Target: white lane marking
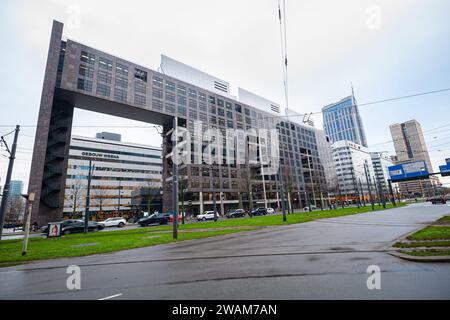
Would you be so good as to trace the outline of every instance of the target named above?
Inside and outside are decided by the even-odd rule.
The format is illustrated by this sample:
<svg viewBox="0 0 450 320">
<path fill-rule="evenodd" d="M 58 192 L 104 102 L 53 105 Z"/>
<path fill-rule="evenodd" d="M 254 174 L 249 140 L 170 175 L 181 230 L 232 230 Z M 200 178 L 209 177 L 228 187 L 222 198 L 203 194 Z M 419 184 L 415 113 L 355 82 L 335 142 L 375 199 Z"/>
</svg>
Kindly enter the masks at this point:
<svg viewBox="0 0 450 320">
<path fill-rule="evenodd" d="M 97 300 L 107 300 L 115 298 L 124 295 L 121 293 L 114 295 L 99 299 Z"/>
</svg>

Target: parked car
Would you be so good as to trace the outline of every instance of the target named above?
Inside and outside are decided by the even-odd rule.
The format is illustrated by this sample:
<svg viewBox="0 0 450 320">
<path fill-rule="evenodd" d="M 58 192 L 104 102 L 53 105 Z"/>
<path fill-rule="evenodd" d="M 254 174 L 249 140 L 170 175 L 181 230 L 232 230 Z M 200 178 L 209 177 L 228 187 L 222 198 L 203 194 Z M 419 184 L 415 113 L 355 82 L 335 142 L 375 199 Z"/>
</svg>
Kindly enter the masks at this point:
<svg viewBox="0 0 450 320">
<path fill-rule="evenodd" d="M 65 220 L 61 221 L 62 225 L 63 228 L 69 226 L 73 224 L 82 223 L 84 224 L 84 221 L 80 219 L 67 219 L 69 220 Z M 46 225 L 42 227 L 41 228 L 42 233 L 47 233 L 48 225 Z"/>
<path fill-rule="evenodd" d="M 155 224 L 164 225 L 168 223 L 168 220 L 167 216 L 160 213 L 155 213 L 147 217 L 141 218 L 138 222 L 138 224 L 142 227 Z"/>
<path fill-rule="evenodd" d="M 445 196 L 433 196 L 435 197 L 431 197 L 426 200 L 429 201 L 433 204 L 446 204 L 447 200 Z"/>
<path fill-rule="evenodd" d="M 226 217 L 229 218 L 235 218 L 244 217 L 246 215 L 246 211 L 243 209 L 239 209 L 232 211 L 226 214 Z"/>
<path fill-rule="evenodd" d="M 61 235 L 65 235 L 73 233 L 80 233 L 84 232 L 84 229 L 85 225 L 84 221 L 80 221 L 69 223 L 65 223 L 65 220 L 62 224 Z M 97 231 L 104 229 L 104 225 L 101 224 L 96 222 L 90 221 L 88 223 L 88 232 Z"/>
<path fill-rule="evenodd" d="M 126 219 L 122 217 L 116 217 L 112 218 L 109 218 L 103 221 L 98 222 L 106 227 L 116 227 L 121 228 L 125 226 L 126 224 Z"/>
<path fill-rule="evenodd" d="M 304 206 L 303 211 L 310 211 L 310 207 L 305 207 Z M 311 205 L 311 210 L 315 210 L 318 208 L 314 205 Z"/>
<path fill-rule="evenodd" d="M 205 212 L 196 216 L 197 220 L 200 221 L 213 220 L 215 218 L 214 215 L 214 211 L 207 211 Z M 216 218 L 217 217 L 220 215 L 216 214 Z"/>
<path fill-rule="evenodd" d="M 275 212 L 276 211 L 272 208 L 270 207 L 268 208 L 267 209 L 267 214 L 274 214 Z"/>
<path fill-rule="evenodd" d="M 260 207 L 261 208 L 257 208 L 251 211 L 251 215 L 254 216 L 268 215 L 266 214 L 268 213 L 266 208 Z"/>
</svg>

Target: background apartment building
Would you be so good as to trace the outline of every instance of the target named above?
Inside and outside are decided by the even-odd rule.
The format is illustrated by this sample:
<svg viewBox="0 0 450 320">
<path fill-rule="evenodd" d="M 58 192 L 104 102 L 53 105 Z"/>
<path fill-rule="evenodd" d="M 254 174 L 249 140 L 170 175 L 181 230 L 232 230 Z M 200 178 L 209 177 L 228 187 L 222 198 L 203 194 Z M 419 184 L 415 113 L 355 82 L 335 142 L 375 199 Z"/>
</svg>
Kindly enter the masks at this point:
<svg viewBox="0 0 450 320">
<path fill-rule="evenodd" d="M 382 152 L 371 152 L 372 163 L 374 172 L 375 180 L 380 183 L 381 187 L 383 188 L 383 191 L 386 195 L 389 191 L 389 185 L 388 181 L 390 178 L 389 170 L 388 168 L 394 164 L 390 156 Z M 393 186 L 393 191 L 395 191 L 395 186 Z"/>
<path fill-rule="evenodd" d="M 396 154 L 396 164 L 400 164 L 419 161 L 424 161 L 427 167 L 428 172 L 432 173 L 433 169 L 424 137 L 422 128 L 419 122 L 414 119 L 402 123 L 392 124 L 390 128 L 392 138 Z M 434 193 L 435 188 L 439 183 L 439 179 L 433 175 L 430 179 L 402 182 L 398 183 L 401 193 L 409 195 L 430 195 Z"/>
<path fill-rule="evenodd" d="M 352 142 L 343 140 L 333 143 L 333 156 L 335 164 L 338 186 L 338 191 L 342 197 L 349 199 L 356 200 L 361 195 L 369 195 L 369 189 L 366 177 L 366 169 L 369 179 L 369 184 L 373 188 L 374 177 L 375 175 L 373 168 L 371 155 L 367 148 Z M 372 188 L 372 193 L 375 191 Z"/>
<path fill-rule="evenodd" d="M 99 133 L 96 138 L 73 136 L 71 140 L 68 165 L 64 206 L 64 215 L 69 216 L 76 216 L 85 212 L 85 207 L 89 167 L 89 160 L 92 160 L 90 210 L 93 215 L 98 214 L 101 219 L 111 215 L 122 215 L 132 210 L 131 201 L 133 192 L 142 188 L 159 190 L 162 185 L 162 169 L 161 148 L 131 143 L 122 142 L 120 135 L 109 133 Z"/>
</svg>

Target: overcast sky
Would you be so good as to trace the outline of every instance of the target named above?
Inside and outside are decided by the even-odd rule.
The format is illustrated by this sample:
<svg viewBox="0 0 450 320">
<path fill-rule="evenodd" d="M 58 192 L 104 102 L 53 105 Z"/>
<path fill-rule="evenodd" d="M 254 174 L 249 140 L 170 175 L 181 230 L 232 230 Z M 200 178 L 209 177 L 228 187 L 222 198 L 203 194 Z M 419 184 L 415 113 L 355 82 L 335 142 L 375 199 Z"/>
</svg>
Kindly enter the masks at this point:
<svg viewBox="0 0 450 320">
<path fill-rule="evenodd" d="M 0 53 L 3 75 L 0 79 L 0 134 L 11 131 L 16 123 L 25 126 L 21 132 L 18 154 L 13 179 L 28 181 L 32 149 L 39 104 L 52 21 L 55 19 L 65 23 L 64 36 L 156 70 L 160 61 L 160 54 L 164 54 L 229 82 L 233 88 L 241 87 L 283 104 L 280 38 L 276 0 L 229 0 L 225 1 L 205 0 L 130 1 L 71 0 L 2 0 L 0 6 Z M 287 32 L 289 67 L 289 93 L 290 107 L 298 113 L 316 112 L 326 105 L 349 95 L 353 84 L 358 102 L 362 103 L 450 87 L 450 0 L 339 0 L 287 0 Z M 390 134 L 388 125 L 415 118 L 422 124 L 435 171 L 450 155 L 450 91 L 432 95 L 361 107 L 361 112 L 370 148 L 374 151 L 393 151 Z M 119 128 L 137 123 L 77 110 L 72 134 L 92 136 L 99 131 L 111 131 L 123 134 L 123 140 L 156 145 L 161 144 L 153 129 Z M 3 185 L 8 159 L 0 155 L 0 177 Z M 317 114 L 314 118 L 317 127 L 322 127 L 322 116 Z M 79 128 L 86 125 L 99 126 L 95 128 Z"/>
</svg>

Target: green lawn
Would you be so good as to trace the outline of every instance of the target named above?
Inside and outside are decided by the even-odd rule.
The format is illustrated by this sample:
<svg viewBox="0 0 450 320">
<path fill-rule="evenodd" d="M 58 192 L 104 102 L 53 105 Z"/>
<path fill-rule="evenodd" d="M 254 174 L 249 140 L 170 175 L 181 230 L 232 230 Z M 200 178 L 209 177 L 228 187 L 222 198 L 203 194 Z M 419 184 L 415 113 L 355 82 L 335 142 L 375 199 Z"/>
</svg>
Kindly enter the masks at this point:
<svg viewBox="0 0 450 320">
<path fill-rule="evenodd" d="M 450 241 L 429 241 L 425 242 L 421 241 L 417 241 L 417 242 L 406 243 L 400 242 L 396 243 L 393 247 L 402 248 L 408 248 L 427 247 L 450 247 Z"/>
<path fill-rule="evenodd" d="M 414 256 L 450 256 L 450 250 L 448 249 L 444 250 L 431 250 L 417 251 L 413 251 L 403 252 L 403 253 Z"/>
<path fill-rule="evenodd" d="M 450 214 L 449 216 L 445 216 L 438 220 L 438 222 L 443 223 L 450 223 Z"/>
<path fill-rule="evenodd" d="M 446 226 L 429 226 L 409 236 L 408 237 L 409 240 L 428 240 L 445 239 L 449 239 L 450 241 L 450 227 Z"/>
<path fill-rule="evenodd" d="M 141 228 L 119 231 L 90 233 L 86 235 L 82 234 L 74 234 L 55 239 L 31 238 L 28 247 L 28 253 L 25 257 L 21 256 L 22 240 L 3 240 L 0 244 L 0 266 L 19 264 L 29 261 L 91 255 L 168 243 L 173 242 L 171 230 L 171 226 Z M 211 237 L 245 231 L 253 230 L 259 227 L 287 225 L 306 222 L 319 219 L 350 215 L 371 211 L 371 206 L 358 208 L 346 208 L 342 209 L 295 213 L 287 216 L 287 222 L 283 222 L 281 215 L 273 215 L 241 219 L 233 219 L 214 222 L 209 222 L 180 225 L 179 241 Z M 384 209 L 381 207 L 375 206 L 376 211 Z M 398 204 L 402 207 L 406 204 Z M 392 204 L 386 207 L 391 208 Z"/>
</svg>

